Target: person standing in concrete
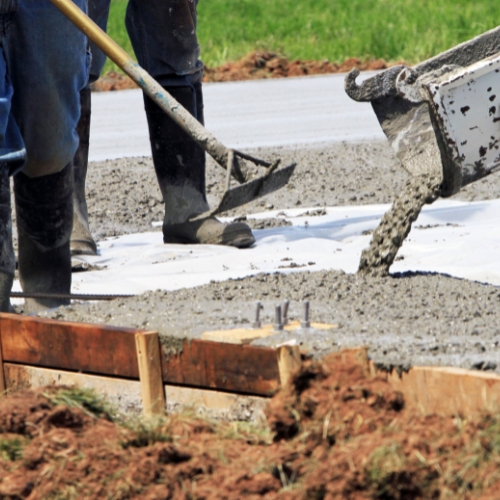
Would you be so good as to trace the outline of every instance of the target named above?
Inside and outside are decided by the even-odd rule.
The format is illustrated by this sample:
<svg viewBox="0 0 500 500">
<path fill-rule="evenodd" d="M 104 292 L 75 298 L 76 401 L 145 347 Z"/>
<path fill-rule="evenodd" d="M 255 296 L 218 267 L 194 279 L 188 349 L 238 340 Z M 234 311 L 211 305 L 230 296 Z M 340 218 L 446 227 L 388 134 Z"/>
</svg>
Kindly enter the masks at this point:
<svg viewBox="0 0 500 500">
<path fill-rule="evenodd" d="M 11 308 L 9 298 L 15 272 L 15 256 L 13 251 L 9 176 L 14 174 L 14 190 L 17 219 L 19 252 L 18 259 L 20 280 L 24 292 L 69 294 L 71 285 L 71 260 L 69 243 L 73 219 L 72 208 L 73 178 L 72 161 L 78 146 L 76 127 L 80 116 L 79 93 L 88 79 L 89 61 L 86 38 L 47 0 L 6 0 L 0 2 L 0 309 L 8 312 Z M 26 299 L 25 312 L 66 304 L 66 299 Z M 86 0 L 73 0 L 81 8 L 86 9 Z"/>
<path fill-rule="evenodd" d="M 206 197 L 205 178 L 205 152 L 170 118 L 148 97 L 144 96 L 154 167 L 165 204 L 165 214 L 163 224 L 163 239 L 165 243 L 199 243 L 229 245 L 241 248 L 251 246 L 255 240 L 249 227 L 241 222 L 224 224 L 214 217 L 194 222 L 188 219 L 209 209 Z M 199 58 L 200 51 L 196 33 L 196 9 L 198 0 L 129 0 L 126 15 L 126 25 L 138 63 L 197 119 L 203 124 L 203 102 L 202 87 L 203 65 Z M 89 228 L 85 192 L 85 180 L 87 171 L 91 102 L 90 88 L 81 92 L 82 115 L 79 127 L 80 148 L 75 158 L 75 212 L 71 248 L 73 254 L 96 254 L 96 245 Z M 89 15 L 101 28 L 106 29 L 110 0 L 89 0 Z M 90 75 L 90 84 L 99 77 L 105 62 L 105 55 L 91 43 L 93 59 Z"/>
</svg>

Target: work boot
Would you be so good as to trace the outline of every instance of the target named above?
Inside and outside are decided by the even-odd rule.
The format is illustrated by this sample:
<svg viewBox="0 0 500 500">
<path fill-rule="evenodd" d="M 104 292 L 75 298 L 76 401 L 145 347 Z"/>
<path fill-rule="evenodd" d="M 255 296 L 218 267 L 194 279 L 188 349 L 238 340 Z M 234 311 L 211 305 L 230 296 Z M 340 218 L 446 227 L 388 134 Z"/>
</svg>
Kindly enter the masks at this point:
<svg viewBox="0 0 500 500">
<path fill-rule="evenodd" d="M 0 168 L 0 312 L 14 312 L 10 303 L 10 294 L 14 278 L 15 266 L 15 256 L 12 243 L 12 224 L 11 217 L 10 184 L 8 168 Z"/>
<path fill-rule="evenodd" d="M 38 293 L 69 294 L 71 290 L 71 272 L 70 239 L 73 216 L 73 178 L 72 163 L 58 173 L 34 178 L 29 177 L 21 172 L 14 177 L 14 187 L 17 218 L 19 249 L 18 260 L 21 285 L 25 293 Z M 70 300 L 66 298 L 48 298 L 34 299 L 25 299 L 24 313 L 29 313 L 70 304 Z"/>
<path fill-rule="evenodd" d="M 165 204 L 165 214 L 163 224 L 163 239 L 165 243 L 216 244 L 234 246 L 239 248 L 250 247 L 255 241 L 250 228 L 244 223 L 233 223 L 225 224 L 213 217 L 197 221 L 188 220 L 210 209 L 206 198 L 205 177 L 206 158 L 204 150 L 148 97 L 144 96 L 154 165 L 158 181 Z M 201 83 L 192 86 L 167 87 L 167 91 L 203 125 L 203 103 Z"/>
<path fill-rule="evenodd" d="M 82 89 L 80 93 L 81 112 L 80 119 L 76 128 L 79 138 L 79 146 L 74 158 L 74 184 L 73 207 L 73 227 L 70 242 L 71 255 L 97 255 L 97 245 L 91 234 L 88 222 L 88 216 L 87 205 L 85 195 L 85 184 L 88 165 L 89 141 L 91 114 L 91 93 L 90 89 Z"/>
</svg>

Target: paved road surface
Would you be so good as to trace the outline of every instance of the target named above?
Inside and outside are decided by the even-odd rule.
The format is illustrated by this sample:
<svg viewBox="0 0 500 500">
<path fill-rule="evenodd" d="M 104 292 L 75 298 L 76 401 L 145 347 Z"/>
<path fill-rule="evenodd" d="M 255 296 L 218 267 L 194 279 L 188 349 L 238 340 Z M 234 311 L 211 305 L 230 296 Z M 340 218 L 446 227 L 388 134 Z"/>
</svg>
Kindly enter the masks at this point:
<svg viewBox="0 0 500 500">
<path fill-rule="evenodd" d="M 218 139 L 228 146 L 241 148 L 286 146 L 336 141 L 347 141 L 365 140 L 385 137 L 369 104 L 353 102 L 345 93 L 343 86 L 345 74 L 323 76 L 221 83 L 209 83 L 204 85 L 206 125 Z M 124 157 L 150 155 L 146 121 L 143 109 L 141 90 L 128 90 L 93 94 L 93 106 L 90 157 L 91 161 Z M 366 78 L 374 73 L 367 72 L 362 76 Z"/>
</svg>

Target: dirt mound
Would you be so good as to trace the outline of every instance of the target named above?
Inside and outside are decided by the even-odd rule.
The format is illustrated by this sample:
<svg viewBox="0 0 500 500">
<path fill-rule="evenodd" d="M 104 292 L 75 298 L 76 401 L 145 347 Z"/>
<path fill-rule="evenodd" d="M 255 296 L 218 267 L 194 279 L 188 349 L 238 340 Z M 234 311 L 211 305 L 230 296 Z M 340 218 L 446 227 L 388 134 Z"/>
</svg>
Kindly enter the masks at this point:
<svg viewBox="0 0 500 500">
<path fill-rule="evenodd" d="M 290 60 L 275 53 L 255 51 L 235 62 L 229 62 L 216 68 L 205 68 L 204 81 L 215 82 L 271 78 L 295 77 L 301 76 L 347 72 L 354 68 L 362 70 L 380 70 L 389 67 L 383 59 L 363 61 L 357 58 L 350 58 L 339 64 L 327 60 L 323 61 L 316 61 Z"/>
<path fill-rule="evenodd" d="M 11 499 L 85 498 L 198 499 L 360 499 L 497 498 L 500 490 L 500 418 L 486 415 L 478 421 L 467 421 L 457 418 L 424 417 L 405 410 L 403 397 L 380 378 L 370 378 L 359 364 L 335 353 L 320 362 L 309 362 L 293 379 L 292 384 L 271 400 L 267 412 L 268 424 L 214 423 L 187 416 L 172 416 L 157 423 L 125 422 L 119 420 L 90 393 L 72 389 L 42 389 L 5 397 L 0 407 L 0 498 Z"/>
<path fill-rule="evenodd" d="M 362 70 L 379 70 L 387 68 L 391 65 L 380 59 L 375 59 L 363 61 L 357 58 L 350 58 L 339 64 L 328 61 L 316 61 L 290 60 L 275 53 L 262 51 L 255 51 L 234 62 L 229 62 L 215 68 L 205 67 L 204 81 L 209 82 L 239 81 L 243 80 L 291 77 L 347 72 L 354 68 Z M 105 91 L 131 89 L 138 87 L 128 76 L 114 72 L 108 72 L 92 85 L 93 91 Z"/>
</svg>

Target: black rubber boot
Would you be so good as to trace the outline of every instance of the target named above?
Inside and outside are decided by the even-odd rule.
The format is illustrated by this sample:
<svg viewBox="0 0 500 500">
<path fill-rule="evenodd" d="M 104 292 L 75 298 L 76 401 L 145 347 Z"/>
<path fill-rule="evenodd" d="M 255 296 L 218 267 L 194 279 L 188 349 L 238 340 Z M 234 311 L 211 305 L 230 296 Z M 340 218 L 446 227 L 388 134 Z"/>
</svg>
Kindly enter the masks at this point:
<svg viewBox="0 0 500 500">
<path fill-rule="evenodd" d="M 0 169 L 0 312 L 13 312 L 10 302 L 10 294 L 14 278 L 15 266 L 15 256 L 12 244 L 12 232 L 10 190 L 10 181 L 7 168 Z"/>
<path fill-rule="evenodd" d="M 69 242 L 71 233 L 73 216 L 73 175 L 72 164 L 68 164 L 61 172 L 36 178 L 31 178 L 20 172 L 14 178 L 14 187 L 18 229 L 19 251 L 18 258 L 20 280 L 24 293 L 42 293 L 69 294 L 71 289 L 71 259 Z M 52 299 L 26 299 L 24 312 L 28 313 L 69 304 L 70 300 L 61 298 Z"/>
<path fill-rule="evenodd" d="M 79 122 L 76 129 L 79 137 L 79 147 L 74 159 L 74 185 L 73 208 L 73 228 L 70 241 L 71 255 L 97 255 L 97 246 L 91 234 L 88 222 L 88 216 L 87 205 L 85 195 L 85 186 L 88 164 L 89 142 L 91 115 L 91 93 L 90 89 L 82 89 L 80 93 L 81 113 Z"/>
<path fill-rule="evenodd" d="M 206 162 L 204 150 L 198 145 L 170 118 L 150 99 L 150 98 L 145 96 L 145 106 L 149 129 L 153 160 L 157 177 L 165 204 L 165 215 L 163 225 L 164 243 L 192 243 L 229 245 L 241 248 L 250 246 L 256 241 L 249 227 L 242 223 L 223 224 L 214 217 L 194 222 L 187 220 L 208 210 L 205 185 L 205 168 Z M 201 83 L 192 86 L 167 87 L 167 91 L 194 116 L 203 124 L 203 101 Z"/>
</svg>

